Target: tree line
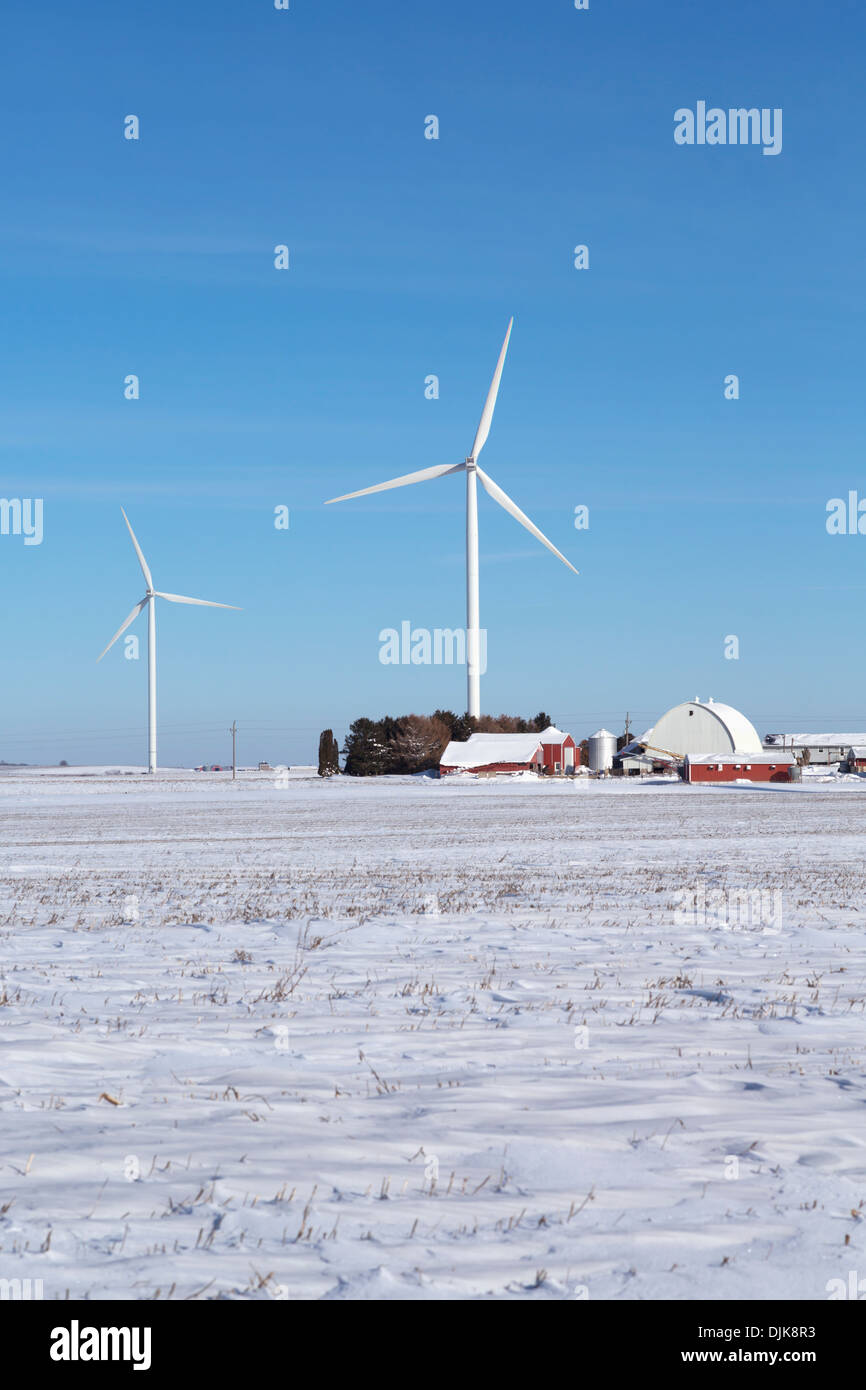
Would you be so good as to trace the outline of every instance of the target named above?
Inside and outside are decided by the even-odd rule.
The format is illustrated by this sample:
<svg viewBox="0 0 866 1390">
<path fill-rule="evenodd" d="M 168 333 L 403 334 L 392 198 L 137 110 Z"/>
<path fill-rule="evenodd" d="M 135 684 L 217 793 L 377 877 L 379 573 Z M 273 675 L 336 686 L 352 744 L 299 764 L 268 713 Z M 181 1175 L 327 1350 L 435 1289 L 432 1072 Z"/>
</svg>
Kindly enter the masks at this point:
<svg viewBox="0 0 866 1390">
<path fill-rule="evenodd" d="M 448 710 L 436 710 L 432 716 L 412 714 L 397 717 L 385 716 L 380 719 L 359 718 L 350 725 L 342 752 L 345 760 L 342 772 L 348 776 L 407 775 L 437 769 L 444 749 L 451 740 L 464 742 L 475 732 L 518 733 L 541 732 L 554 722 L 544 711 L 529 719 L 507 715 L 474 717 L 467 714 L 458 715 Z M 319 776 L 329 776 L 340 771 L 337 744 L 332 731 L 326 729 L 320 738 L 319 757 Z"/>
</svg>

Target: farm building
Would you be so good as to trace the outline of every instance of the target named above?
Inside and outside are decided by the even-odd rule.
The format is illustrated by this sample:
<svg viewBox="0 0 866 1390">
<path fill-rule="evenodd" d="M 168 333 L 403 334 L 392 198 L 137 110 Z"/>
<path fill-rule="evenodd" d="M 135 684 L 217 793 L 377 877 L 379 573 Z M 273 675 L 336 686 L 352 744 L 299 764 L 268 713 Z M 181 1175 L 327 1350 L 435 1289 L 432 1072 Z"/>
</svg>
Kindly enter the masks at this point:
<svg viewBox="0 0 866 1390">
<path fill-rule="evenodd" d="M 440 774 L 445 775 L 458 772 L 489 774 L 505 772 L 531 771 L 539 774 L 560 775 L 573 771 L 575 763 L 575 744 L 572 737 L 551 726 L 540 733 L 475 733 L 466 741 L 451 741 L 443 752 L 440 762 Z"/>
<path fill-rule="evenodd" d="M 651 771 L 655 763 L 681 764 L 686 757 L 716 753 L 761 753 L 762 745 L 758 733 L 747 718 L 731 706 L 711 700 L 703 702 L 696 698 L 672 708 L 639 738 L 634 740 L 617 754 L 616 761 L 626 771 Z"/>
<path fill-rule="evenodd" d="M 793 755 L 787 752 L 739 752 L 686 755 L 684 766 L 684 780 L 693 783 L 720 783 L 736 781 L 787 783 L 799 780 L 800 769 Z"/>
<path fill-rule="evenodd" d="M 601 728 L 588 739 L 588 759 L 590 770 L 597 773 L 608 773 L 613 767 L 617 746 L 617 737 L 605 728 Z"/>
<path fill-rule="evenodd" d="M 850 773 L 861 773 L 866 772 L 866 745 L 856 745 L 849 748 L 846 759 L 847 771 Z"/>
<path fill-rule="evenodd" d="M 576 745 L 572 736 L 561 731 L 551 725 L 538 736 L 541 740 L 544 772 L 552 775 L 565 774 L 574 771 L 576 759 Z"/>
<path fill-rule="evenodd" d="M 775 734 L 767 735 L 764 740 L 764 749 L 769 751 L 780 747 L 792 752 L 801 761 L 811 764 L 828 765 L 841 762 L 846 759 L 850 748 L 855 747 L 866 746 L 866 733 Z"/>
<path fill-rule="evenodd" d="M 761 739 L 754 727 L 745 716 L 731 706 L 711 700 L 702 703 L 698 698 L 671 708 L 637 741 L 650 751 L 672 754 L 680 761 L 687 755 L 739 752 L 761 753 L 762 749 Z"/>
</svg>

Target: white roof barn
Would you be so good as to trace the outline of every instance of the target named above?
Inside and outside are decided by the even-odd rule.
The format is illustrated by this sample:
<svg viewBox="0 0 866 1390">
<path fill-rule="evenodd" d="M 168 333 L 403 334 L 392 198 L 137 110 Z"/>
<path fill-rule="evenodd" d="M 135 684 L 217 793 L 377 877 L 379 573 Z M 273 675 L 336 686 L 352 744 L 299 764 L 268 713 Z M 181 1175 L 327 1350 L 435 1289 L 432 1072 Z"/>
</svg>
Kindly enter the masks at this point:
<svg viewBox="0 0 866 1390">
<path fill-rule="evenodd" d="M 530 766 L 541 763 L 541 743 L 555 741 L 547 736 L 552 731 L 548 730 L 543 735 L 538 733 L 474 733 L 465 741 L 450 741 L 440 758 L 440 767 L 467 770 L 504 763 Z"/>
<path fill-rule="evenodd" d="M 740 712 L 729 705 L 711 700 L 704 702 L 697 699 L 675 706 L 667 712 L 636 742 L 649 748 L 671 753 L 679 757 L 716 753 L 741 752 L 761 753 L 762 749 L 761 739 L 751 722 Z"/>
<path fill-rule="evenodd" d="M 551 725 L 541 731 L 531 731 L 522 733 L 476 732 L 465 741 L 450 741 L 440 759 L 440 773 L 468 771 L 483 773 L 529 771 L 557 776 L 571 775 L 575 772 L 576 746 L 572 736 Z"/>
</svg>

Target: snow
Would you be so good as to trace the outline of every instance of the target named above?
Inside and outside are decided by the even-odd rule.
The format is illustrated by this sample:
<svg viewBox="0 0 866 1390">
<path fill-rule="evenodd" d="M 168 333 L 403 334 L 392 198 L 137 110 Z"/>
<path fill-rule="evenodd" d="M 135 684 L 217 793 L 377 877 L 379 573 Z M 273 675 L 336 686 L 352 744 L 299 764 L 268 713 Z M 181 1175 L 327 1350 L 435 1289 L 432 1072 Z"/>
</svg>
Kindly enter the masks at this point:
<svg viewBox="0 0 866 1390">
<path fill-rule="evenodd" d="M 866 744 L 866 733 L 828 733 L 802 734 L 786 734 L 770 735 L 764 740 L 765 744 L 777 744 L 792 747 L 842 748 L 847 749 L 854 745 L 861 745 Z"/>
<path fill-rule="evenodd" d="M 539 753 L 544 738 L 539 733 L 474 733 L 466 741 L 450 741 L 440 758 L 440 766 L 447 767 L 473 768 L 501 762 L 531 763 Z"/>
<path fill-rule="evenodd" d="M 0 779 L 0 1278 L 43 1279 L 45 1298 L 578 1299 L 825 1298 L 827 1281 L 864 1268 L 866 916 L 863 779 L 809 771 L 799 786 L 690 788 L 673 779 L 288 779 L 274 773 L 110 775 L 107 769 L 5 770 Z"/>
<path fill-rule="evenodd" d="M 498 763 L 530 763 L 536 760 L 541 761 L 540 752 L 542 745 L 562 745 L 568 735 L 551 725 L 541 732 L 521 733 L 473 733 L 466 741 L 450 741 L 440 758 L 440 766 L 447 768 L 470 769 Z"/>
</svg>

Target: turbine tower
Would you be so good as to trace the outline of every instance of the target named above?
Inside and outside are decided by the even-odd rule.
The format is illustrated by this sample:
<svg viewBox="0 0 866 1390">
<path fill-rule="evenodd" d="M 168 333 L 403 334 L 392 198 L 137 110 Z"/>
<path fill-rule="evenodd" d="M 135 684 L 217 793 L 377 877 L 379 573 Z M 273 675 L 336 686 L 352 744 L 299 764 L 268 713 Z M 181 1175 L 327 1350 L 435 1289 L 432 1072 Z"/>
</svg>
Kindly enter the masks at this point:
<svg viewBox="0 0 866 1390">
<path fill-rule="evenodd" d="M 464 461 L 456 465 L 437 465 L 329 500 L 326 505 L 463 471 L 466 475 L 466 530 L 467 654 L 467 712 L 475 717 L 480 716 L 480 618 L 477 483 L 478 478 L 487 493 L 507 512 L 576 574 L 576 569 L 479 465 L 477 461 L 489 434 L 513 324 L 513 317 L 509 324 L 470 453 Z"/>
<path fill-rule="evenodd" d="M 233 606 L 154 590 L 152 575 L 125 511 L 121 509 L 147 585 L 145 596 L 134 608 L 97 659 L 98 663 L 144 608 L 148 607 L 148 772 L 152 774 L 157 771 L 156 659 L 155 600 L 160 598 L 177 603 L 242 610 Z"/>
</svg>

